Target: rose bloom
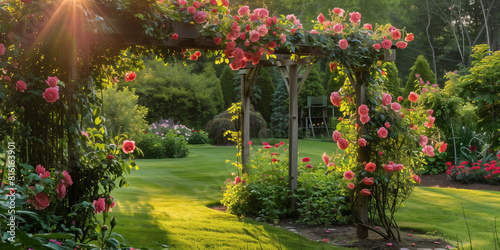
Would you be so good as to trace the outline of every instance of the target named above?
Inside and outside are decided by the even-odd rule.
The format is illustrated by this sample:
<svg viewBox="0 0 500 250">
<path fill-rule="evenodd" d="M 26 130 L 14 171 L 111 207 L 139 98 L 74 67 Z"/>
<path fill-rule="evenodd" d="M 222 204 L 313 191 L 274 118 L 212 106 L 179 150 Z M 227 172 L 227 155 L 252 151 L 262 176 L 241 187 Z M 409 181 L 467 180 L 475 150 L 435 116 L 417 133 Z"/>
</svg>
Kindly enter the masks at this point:
<svg viewBox="0 0 500 250">
<path fill-rule="evenodd" d="M 334 32 L 338 33 L 342 32 L 342 31 L 344 28 L 345 27 L 341 24 L 335 24 L 333 28 Z"/>
<path fill-rule="evenodd" d="M 42 179 L 49 178 L 50 176 L 50 172 L 48 171 L 44 172 L 43 174 L 39 174 L 39 177 Z"/>
<path fill-rule="evenodd" d="M 429 122 L 425 122 L 424 125 L 426 127 L 430 129 L 432 126 L 435 120 L 435 117 L 429 116 L 428 118 Z"/>
<path fill-rule="evenodd" d="M 52 103 L 58 100 L 59 98 L 59 91 L 58 93 L 59 87 L 50 87 L 45 90 L 45 91 L 42 95 L 45 100 L 50 103 Z"/>
<path fill-rule="evenodd" d="M 371 194 L 371 192 L 367 189 L 362 189 L 360 192 L 361 195 L 366 196 L 370 196 Z"/>
<path fill-rule="evenodd" d="M 351 190 L 355 188 L 355 184 L 353 183 L 349 183 L 348 186 Z"/>
<path fill-rule="evenodd" d="M 241 180 L 241 177 L 238 176 L 236 177 L 235 178 L 234 184 L 238 184 Z"/>
<path fill-rule="evenodd" d="M 124 140 L 122 149 L 125 154 L 127 154 L 132 153 L 135 149 L 135 141 Z"/>
<path fill-rule="evenodd" d="M 349 145 L 348 141 L 342 138 L 338 140 L 337 143 L 338 147 L 342 150 L 343 150 L 347 149 Z"/>
<path fill-rule="evenodd" d="M 447 143 L 441 142 L 441 146 L 440 144 L 438 152 L 439 151 L 441 153 L 446 151 L 447 147 Z"/>
<path fill-rule="evenodd" d="M 262 25 L 257 28 L 257 30 L 259 33 L 259 34 L 261 37 L 266 35 L 268 33 L 268 29 L 267 29 L 265 24 Z"/>
<path fill-rule="evenodd" d="M 256 30 L 251 30 L 249 33 L 249 39 L 251 43 L 256 42 L 260 39 L 260 35 L 258 31 Z"/>
<path fill-rule="evenodd" d="M 325 18 L 323 14 L 321 12 L 317 18 L 318 22 L 322 24 L 323 24 L 323 23 L 325 20 Z"/>
<path fill-rule="evenodd" d="M 305 163 L 308 162 L 310 162 L 310 157 L 304 157 L 304 159 L 303 157 L 301 161 Z"/>
<path fill-rule="evenodd" d="M 172 39 L 177 40 L 178 39 L 178 35 L 179 34 L 175 33 L 172 35 Z"/>
<path fill-rule="evenodd" d="M 388 134 L 388 131 L 383 127 L 382 127 L 377 131 L 377 135 L 378 134 L 380 138 L 386 138 Z"/>
<path fill-rule="evenodd" d="M 94 214 L 95 213 L 97 213 L 98 214 L 104 211 L 105 211 L 105 199 L 103 198 L 99 198 L 98 200 L 94 200 L 93 203 L 93 204 L 95 208 Z"/>
<path fill-rule="evenodd" d="M 410 92 L 410 96 L 409 94 L 408 99 L 412 102 L 417 102 L 418 100 L 418 94 L 414 93 L 415 92 Z"/>
<path fill-rule="evenodd" d="M 407 43 L 406 42 L 398 41 L 396 44 L 397 48 L 401 49 L 405 49 L 407 47 Z"/>
<path fill-rule="evenodd" d="M 344 50 L 347 49 L 348 45 L 348 43 L 346 39 L 341 39 L 339 42 L 339 47 Z"/>
<path fill-rule="evenodd" d="M 334 141 L 335 142 L 337 142 L 340 138 L 341 140 L 341 133 L 337 130 L 335 130 L 332 135 L 332 137 Z"/>
<path fill-rule="evenodd" d="M 425 147 L 427 145 L 428 141 L 428 137 L 424 136 L 425 135 L 420 135 L 420 140 L 419 142 L 420 146 Z"/>
<path fill-rule="evenodd" d="M 388 39 L 385 39 L 381 44 L 382 48 L 386 49 L 390 49 L 392 45 L 392 41 Z"/>
<path fill-rule="evenodd" d="M 339 8 L 334 8 L 333 12 L 335 13 L 333 14 L 336 14 L 340 16 L 343 16 L 343 14 L 345 11 L 343 9 Z"/>
<path fill-rule="evenodd" d="M 273 147 L 270 145 L 263 145 L 263 148 L 266 149 L 270 149 Z"/>
<path fill-rule="evenodd" d="M 107 157 L 108 160 L 113 160 L 114 158 L 114 156 L 110 154 L 108 154 Z"/>
<path fill-rule="evenodd" d="M 364 28 L 368 30 L 372 30 L 372 25 L 368 23 L 367 23 L 363 25 L 363 29 Z"/>
<path fill-rule="evenodd" d="M 408 43 L 409 42 L 413 40 L 414 39 L 414 35 L 412 33 L 408 35 L 407 35 L 405 39 Z"/>
<path fill-rule="evenodd" d="M 131 71 L 127 73 L 126 72 L 125 79 L 127 82 L 129 81 L 131 81 L 135 80 L 136 76 L 136 73 L 132 71 Z"/>
<path fill-rule="evenodd" d="M 249 52 L 245 53 L 245 60 L 248 61 L 252 61 L 254 57 L 254 54 L 252 52 Z"/>
<path fill-rule="evenodd" d="M 229 65 L 232 70 L 237 70 L 244 67 L 245 65 L 246 67 L 246 63 L 242 60 L 234 59 L 236 60 L 234 60 L 229 64 L 231 65 Z"/>
<path fill-rule="evenodd" d="M 390 103 L 391 105 L 392 97 L 390 94 L 384 93 L 382 99 L 382 104 L 385 106 L 389 105 Z"/>
<path fill-rule="evenodd" d="M 61 183 L 57 186 L 56 190 L 58 194 L 58 199 L 61 199 L 65 197 L 66 195 L 66 185 L 63 184 L 65 183 Z"/>
<path fill-rule="evenodd" d="M 16 86 L 16 91 L 23 92 L 27 89 L 27 86 L 25 82 L 23 81 L 17 81 Z"/>
<path fill-rule="evenodd" d="M 372 178 L 364 177 L 362 181 L 365 185 L 372 185 L 374 184 L 373 177 Z"/>
<path fill-rule="evenodd" d="M 381 49 L 381 45 L 378 43 L 376 44 L 373 45 L 373 46 L 376 50 L 380 50 Z"/>
<path fill-rule="evenodd" d="M 473 146 L 470 146 L 469 150 L 470 148 L 470 151 L 475 152 L 477 149 L 475 145 L 471 145 Z"/>
<path fill-rule="evenodd" d="M 370 162 L 367 164 L 366 163 L 365 170 L 366 170 L 370 172 L 371 172 L 375 171 L 376 167 L 376 165 L 374 163 Z"/>
<path fill-rule="evenodd" d="M 237 60 L 241 60 L 245 58 L 245 53 L 241 48 L 237 48 L 232 52 L 232 56 Z"/>
<path fill-rule="evenodd" d="M 355 25 L 357 25 L 357 24 L 360 20 L 361 16 L 362 15 L 357 12 L 351 12 L 353 13 L 349 13 L 350 17 L 350 21 Z"/>
<path fill-rule="evenodd" d="M 421 183 L 421 180 L 419 176 L 417 175 L 413 175 L 412 177 L 416 182 Z"/>
<path fill-rule="evenodd" d="M 426 146 L 422 148 L 422 152 L 423 152 L 429 156 L 432 157 L 435 155 L 434 152 L 434 148 L 430 145 L 426 145 Z"/>
<path fill-rule="evenodd" d="M 33 206 L 38 210 L 42 210 L 46 208 L 49 204 L 50 201 L 48 195 L 44 193 L 43 192 L 41 193 L 36 194 L 35 199 L 33 203 Z"/>
<path fill-rule="evenodd" d="M 392 38 L 393 40 L 397 40 L 401 38 L 401 34 L 399 30 L 397 29 L 395 29 L 391 31 Z"/>
<path fill-rule="evenodd" d="M 36 166 L 36 171 L 38 175 L 45 173 L 46 169 L 45 171 L 45 168 L 40 164 Z"/>
<path fill-rule="evenodd" d="M 191 6 L 187 8 L 188 12 L 192 14 L 194 14 L 196 12 L 196 8 L 192 6 Z"/>
<path fill-rule="evenodd" d="M 401 105 L 398 103 L 395 102 L 391 104 L 391 107 L 394 111 L 399 112 L 401 108 Z M 399 101 L 399 98 L 398 99 Z"/>
<path fill-rule="evenodd" d="M 105 212 L 107 213 L 112 211 L 112 208 L 116 206 L 116 201 L 113 196 L 110 196 L 110 199 L 112 202 L 109 206 L 106 202 L 106 208 Z"/>
<path fill-rule="evenodd" d="M 402 164 L 395 164 L 393 165 L 394 171 L 398 171 L 403 169 L 404 167 L 404 165 Z"/>
<path fill-rule="evenodd" d="M 339 107 L 340 107 L 342 98 L 340 96 L 339 92 L 332 92 L 330 98 L 331 101 L 334 106 Z"/>
<path fill-rule="evenodd" d="M 184 6 L 188 5 L 187 4 L 187 1 L 185 0 L 180 0 L 178 1 L 179 5 Z"/>
<path fill-rule="evenodd" d="M 350 170 L 344 172 L 344 177 L 346 180 L 350 180 L 354 178 L 355 174 Z"/>
<path fill-rule="evenodd" d="M 5 51 L 5 49 L 6 49 L 4 45 L 0 43 L 0 55 L 4 55 Z"/>
<path fill-rule="evenodd" d="M 394 167 L 391 165 L 383 165 L 384 170 L 387 172 L 393 172 L 394 171 Z"/>
<path fill-rule="evenodd" d="M 387 121 L 384 125 L 387 129 L 391 127 L 390 123 L 388 122 Z"/>
<path fill-rule="evenodd" d="M 242 7 L 238 10 L 238 14 L 242 17 L 245 16 L 245 15 L 250 13 L 250 10 L 248 6 L 244 6 Z"/>
<path fill-rule="evenodd" d="M 322 156 L 322 158 L 325 164 L 328 165 L 329 163 L 330 158 L 325 151 Z"/>
<path fill-rule="evenodd" d="M 368 115 L 369 110 L 367 106 L 368 105 L 362 104 L 358 109 L 359 116 L 360 115 Z"/>
<path fill-rule="evenodd" d="M 360 138 L 359 140 L 358 138 L 358 143 L 361 147 L 365 147 L 367 143 L 366 139 L 362 138 Z"/>
<path fill-rule="evenodd" d="M 398 97 L 398 102 L 401 102 L 403 99 L 403 97 L 401 96 Z"/>
<path fill-rule="evenodd" d="M 360 118 L 361 123 L 364 124 L 368 123 L 370 121 L 370 117 L 367 115 L 361 115 Z"/>
<path fill-rule="evenodd" d="M 69 186 L 73 184 L 72 178 L 71 177 L 67 171 L 65 169 L 63 172 L 63 178 L 62 183 L 64 183 L 64 185 Z"/>
<path fill-rule="evenodd" d="M 199 24 L 200 24 L 206 21 L 207 14 L 203 11 L 197 11 L 195 15 L 194 16 L 194 20 Z"/>
</svg>

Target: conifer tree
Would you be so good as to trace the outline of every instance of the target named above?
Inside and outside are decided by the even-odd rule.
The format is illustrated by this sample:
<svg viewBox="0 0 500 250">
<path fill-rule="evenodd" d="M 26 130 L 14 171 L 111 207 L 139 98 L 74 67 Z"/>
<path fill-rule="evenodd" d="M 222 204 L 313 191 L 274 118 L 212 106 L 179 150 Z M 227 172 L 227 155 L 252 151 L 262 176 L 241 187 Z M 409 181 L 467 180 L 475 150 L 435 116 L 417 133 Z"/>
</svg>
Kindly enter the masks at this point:
<svg viewBox="0 0 500 250">
<path fill-rule="evenodd" d="M 428 80 L 431 85 L 437 83 L 437 80 L 435 75 L 430 68 L 428 61 L 427 61 L 423 55 L 419 55 L 414 65 L 411 69 L 411 72 L 408 78 L 405 89 L 405 95 L 407 95 L 411 92 L 416 90 L 416 86 L 417 86 L 415 83 L 416 75 L 420 75 L 420 77 L 424 82 L 425 84 Z"/>
<path fill-rule="evenodd" d="M 224 100 L 224 108 L 226 109 L 230 107 L 234 100 L 235 94 L 234 83 L 236 75 L 233 70 L 232 71 L 229 67 L 225 67 L 220 78 L 220 82 L 223 96 Z"/>
</svg>

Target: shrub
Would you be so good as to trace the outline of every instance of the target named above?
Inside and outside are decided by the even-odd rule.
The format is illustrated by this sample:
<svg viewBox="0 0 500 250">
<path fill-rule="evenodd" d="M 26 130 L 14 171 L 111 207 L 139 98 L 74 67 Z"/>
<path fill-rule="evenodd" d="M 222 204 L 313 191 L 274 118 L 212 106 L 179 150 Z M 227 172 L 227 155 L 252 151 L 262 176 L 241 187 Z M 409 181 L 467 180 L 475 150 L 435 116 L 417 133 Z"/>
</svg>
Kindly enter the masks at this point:
<svg viewBox="0 0 500 250">
<path fill-rule="evenodd" d="M 435 153 L 435 157 L 424 157 L 424 160 L 425 164 L 423 165 L 423 169 L 418 172 L 418 174 L 436 174 L 444 172 L 447 170 L 446 163 L 447 161 L 448 163 L 448 157 L 449 159 L 447 152 L 442 152 L 444 153 Z"/>
<path fill-rule="evenodd" d="M 136 143 L 139 148 L 142 149 L 144 155 L 140 157 L 149 158 L 182 158 L 187 156 L 189 152 L 187 145 L 187 142 L 194 130 L 192 130 L 181 124 L 177 123 L 171 119 L 162 119 L 157 122 L 152 124 L 147 133 L 141 134 L 136 139 Z"/>
<path fill-rule="evenodd" d="M 167 133 L 163 138 L 162 136 L 161 144 L 163 145 L 164 149 L 165 157 L 170 158 L 183 158 L 187 156 L 189 152 L 187 144 L 187 142 L 184 136 L 175 134 L 173 133 Z"/>
<path fill-rule="evenodd" d="M 147 133 L 136 137 L 135 142 L 136 142 L 136 146 L 142 150 L 143 154 L 140 158 L 155 159 L 165 158 L 164 157 L 165 148 L 161 142 L 161 137 L 155 134 L 151 133 Z"/>
<path fill-rule="evenodd" d="M 196 130 L 192 130 L 191 136 L 189 137 L 188 144 L 204 144 L 209 143 L 209 134 L 204 131 L 200 130 L 194 131 Z"/>
<path fill-rule="evenodd" d="M 419 77 L 416 77 L 417 73 L 421 78 L 425 84 L 428 80 L 431 85 L 437 83 L 437 80 L 435 75 L 430 68 L 428 61 L 427 61 L 423 55 L 419 55 L 414 65 L 411 69 L 411 72 L 408 78 L 405 89 L 405 95 L 408 95 L 410 92 L 415 91 L 418 89 L 418 85 L 414 84 L 414 79 Z"/>
</svg>

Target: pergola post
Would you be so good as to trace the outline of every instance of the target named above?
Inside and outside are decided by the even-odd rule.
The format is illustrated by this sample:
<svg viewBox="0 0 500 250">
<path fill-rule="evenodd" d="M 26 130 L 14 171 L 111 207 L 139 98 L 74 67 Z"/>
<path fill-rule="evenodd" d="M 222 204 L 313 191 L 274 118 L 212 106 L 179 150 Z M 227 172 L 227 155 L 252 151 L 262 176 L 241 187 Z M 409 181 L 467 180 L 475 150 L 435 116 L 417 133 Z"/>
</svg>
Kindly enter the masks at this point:
<svg viewBox="0 0 500 250">
<path fill-rule="evenodd" d="M 250 140 L 250 96 L 257 79 L 260 67 L 254 67 L 243 70 L 239 72 L 241 79 L 241 102 L 240 129 L 242 138 L 240 152 L 241 156 L 242 172 L 246 174 L 246 164 L 248 160 L 250 150 L 250 146 L 248 143 Z"/>
<path fill-rule="evenodd" d="M 299 90 L 297 86 L 298 78 L 298 65 L 290 65 L 288 69 L 289 100 L 289 186 L 291 194 L 292 195 L 294 194 L 297 188 L 298 162 L 298 98 Z M 292 196 L 291 202 L 290 207 L 292 211 L 296 211 L 296 198 Z"/>
</svg>

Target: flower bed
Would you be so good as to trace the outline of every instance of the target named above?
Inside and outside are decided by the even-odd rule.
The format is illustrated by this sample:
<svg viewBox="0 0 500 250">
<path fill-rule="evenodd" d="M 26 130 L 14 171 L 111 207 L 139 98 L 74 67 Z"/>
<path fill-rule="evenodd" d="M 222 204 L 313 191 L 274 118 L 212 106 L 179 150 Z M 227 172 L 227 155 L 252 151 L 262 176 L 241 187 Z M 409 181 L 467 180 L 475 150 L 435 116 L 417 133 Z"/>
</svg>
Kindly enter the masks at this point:
<svg viewBox="0 0 500 250">
<path fill-rule="evenodd" d="M 451 162 L 447 162 L 448 169 L 446 172 L 448 176 L 448 179 L 461 182 L 466 184 L 475 183 L 483 183 L 495 185 L 500 185 L 500 166 L 497 166 L 497 162 L 500 158 L 500 154 L 498 154 L 496 159 L 484 162 L 480 160 L 476 162 L 471 162 L 463 161 L 457 166 L 453 165 Z"/>
</svg>

